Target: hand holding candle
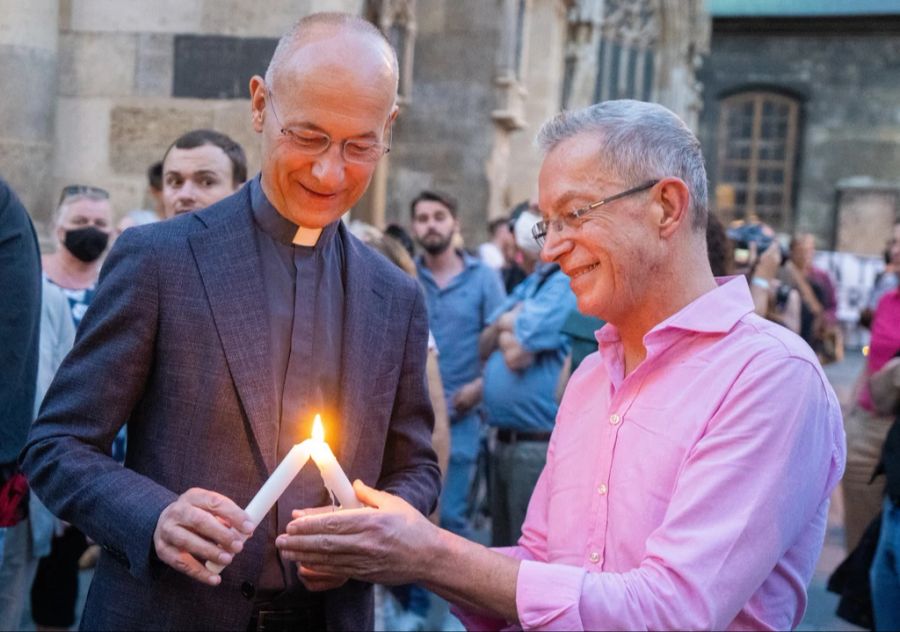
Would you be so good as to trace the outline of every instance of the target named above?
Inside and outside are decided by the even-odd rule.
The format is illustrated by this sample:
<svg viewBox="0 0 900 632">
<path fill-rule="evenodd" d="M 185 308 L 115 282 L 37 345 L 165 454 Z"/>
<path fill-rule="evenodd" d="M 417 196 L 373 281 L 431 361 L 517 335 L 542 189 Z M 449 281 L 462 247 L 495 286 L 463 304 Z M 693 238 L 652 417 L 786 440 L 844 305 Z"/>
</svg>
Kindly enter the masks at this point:
<svg viewBox="0 0 900 632">
<path fill-rule="evenodd" d="M 255 527 L 261 522 L 310 458 L 316 463 L 326 488 L 343 508 L 356 508 L 364 506 L 358 500 L 351 484 L 324 438 L 324 430 L 320 415 L 316 414 L 313 426 L 312 438 L 295 445 L 288 453 L 264 485 L 245 508 Z M 208 560 L 205 567 L 213 573 L 220 573 L 225 566 Z"/>
</svg>

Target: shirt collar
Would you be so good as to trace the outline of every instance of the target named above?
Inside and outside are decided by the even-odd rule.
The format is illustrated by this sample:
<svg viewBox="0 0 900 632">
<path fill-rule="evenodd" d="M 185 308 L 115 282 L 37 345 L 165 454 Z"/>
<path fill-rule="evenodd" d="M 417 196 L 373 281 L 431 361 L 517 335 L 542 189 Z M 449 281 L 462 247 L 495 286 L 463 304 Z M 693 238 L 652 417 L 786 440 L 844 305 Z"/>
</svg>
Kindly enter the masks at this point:
<svg viewBox="0 0 900 632">
<path fill-rule="evenodd" d="M 261 173 L 251 180 L 250 189 L 251 205 L 255 223 L 261 230 L 277 242 L 290 246 L 294 245 L 293 240 L 298 230 L 298 226 L 280 214 L 268 200 L 261 186 Z M 314 248 L 320 248 L 332 240 L 337 230 L 338 220 L 326 226 L 323 230 Z"/>
<path fill-rule="evenodd" d="M 464 264 L 464 269 L 470 269 L 479 265 L 480 259 L 473 256 L 464 250 L 457 249 L 455 252 L 459 255 Z M 426 271 L 430 274 L 430 270 L 425 263 L 424 255 L 420 253 L 415 258 L 418 267 Z"/>
<path fill-rule="evenodd" d="M 717 287 L 702 295 L 674 314 L 656 325 L 645 336 L 645 342 L 649 339 L 657 336 L 668 330 L 682 330 L 703 333 L 727 333 L 745 316 L 754 311 L 754 304 L 745 276 L 716 277 Z M 600 345 L 620 342 L 618 331 L 612 324 L 608 324 L 595 334 Z"/>
</svg>

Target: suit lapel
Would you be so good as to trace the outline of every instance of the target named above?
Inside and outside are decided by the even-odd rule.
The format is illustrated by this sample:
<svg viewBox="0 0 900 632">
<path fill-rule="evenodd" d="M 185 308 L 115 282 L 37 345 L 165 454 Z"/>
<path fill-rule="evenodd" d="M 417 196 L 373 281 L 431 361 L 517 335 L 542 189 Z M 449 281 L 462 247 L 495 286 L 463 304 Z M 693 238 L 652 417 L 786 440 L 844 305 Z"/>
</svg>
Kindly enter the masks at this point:
<svg viewBox="0 0 900 632">
<path fill-rule="evenodd" d="M 350 468 L 365 426 L 365 421 L 371 414 L 369 401 L 376 385 L 376 379 L 380 373 L 378 363 L 387 326 L 387 315 L 391 290 L 383 280 L 375 276 L 365 261 L 361 243 L 352 238 L 344 228 L 339 226 L 345 246 L 345 301 L 341 364 L 341 388 L 340 403 L 342 430 L 338 457 L 344 468 Z"/>
<path fill-rule="evenodd" d="M 249 189 L 245 186 L 240 193 L 228 199 L 231 205 L 214 209 L 214 213 L 204 213 L 198 219 L 207 225 L 207 229 L 190 235 L 190 243 L 206 292 L 217 330 L 238 395 L 249 419 L 252 431 L 267 469 L 272 472 L 276 464 L 277 433 L 269 344 L 268 316 L 264 307 L 267 301 L 250 208 Z"/>
</svg>

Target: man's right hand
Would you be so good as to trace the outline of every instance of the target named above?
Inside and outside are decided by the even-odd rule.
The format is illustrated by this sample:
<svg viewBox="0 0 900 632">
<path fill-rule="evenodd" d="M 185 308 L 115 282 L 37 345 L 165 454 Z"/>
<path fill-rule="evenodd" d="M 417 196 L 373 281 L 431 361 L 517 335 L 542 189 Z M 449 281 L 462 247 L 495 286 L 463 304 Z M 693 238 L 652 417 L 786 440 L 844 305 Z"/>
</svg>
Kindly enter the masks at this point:
<svg viewBox="0 0 900 632">
<path fill-rule="evenodd" d="M 249 516 L 230 499 L 218 493 L 193 487 L 183 493 L 178 499 L 164 509 L 160 515 L 153 537 L 156 553 L 160 560 L 176 570 L 204 583 L 215 586 L 221 582 L 221 576 L 210 572 L 203 562 L 209 560 L 225 565 L 232 561 L 233 555 L 241 551 L 245 540 L 251 536 L 254 528 Z"/>
</svg>

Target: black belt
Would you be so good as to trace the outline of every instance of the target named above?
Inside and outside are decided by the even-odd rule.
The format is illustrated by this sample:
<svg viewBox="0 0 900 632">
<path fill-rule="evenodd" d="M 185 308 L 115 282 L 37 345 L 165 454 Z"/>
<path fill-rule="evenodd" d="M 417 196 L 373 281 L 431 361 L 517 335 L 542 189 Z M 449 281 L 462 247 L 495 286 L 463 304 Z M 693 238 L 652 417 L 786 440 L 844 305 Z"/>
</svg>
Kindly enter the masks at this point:
<svg viewBox="0 0 900 632">
<path fill-rule="evenodd" d="M 256 601 L 251 619 L 247 628 L 247 632 L 294 632 L 304 630 L 313 630 L 317 631 L 326 629 L 326 622 L 324 600 L 317 595 L 313 596 L 308 593 L 301 595 L 286 593 L 281 593 L 271 599 L 264 597 Z"/>
<path fill-rule="evenodd" d="M 247 628 L 248 632 L 295 632 L 303 630 L 317 631 L 326 629 L 326 621 L 323 608 L 310 606 L 283 610 L 269 610 L 263 609 L 255 610 Z"/>
<path fill-rule="evenodd" d="M 545 441 L 549 441 L 551 434 L 550 432 L 525 432 L 501 428 L 497 430 L 497 441 L 504 443 L 512 443 L 532 441 L 532 442 Z"/>
</svg>

